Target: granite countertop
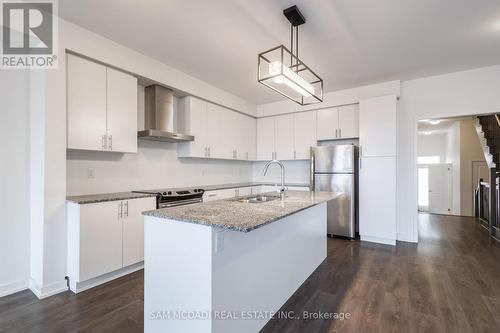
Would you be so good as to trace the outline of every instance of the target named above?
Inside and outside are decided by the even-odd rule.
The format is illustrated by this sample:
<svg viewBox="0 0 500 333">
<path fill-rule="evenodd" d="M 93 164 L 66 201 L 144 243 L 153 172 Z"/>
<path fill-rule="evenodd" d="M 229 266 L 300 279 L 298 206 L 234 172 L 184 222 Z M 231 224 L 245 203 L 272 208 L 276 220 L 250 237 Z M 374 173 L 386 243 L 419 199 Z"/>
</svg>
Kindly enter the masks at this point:
<svg viewBox="0 0 500 333">
<path fill-rule="evenodd" d="M 328 192 L 292 191 L 286 191 L 287 197 L 283 202 L 279 199 L 267 202 L 257 203 L 248 203 L 240 202 L 235 199 L 218 200 L 205 203 L 195 204 L 161 209 L 143 212 L 143 215 L 172 220 L 218 227 L 223 229 L 244 232 L 248 232 L 308 208 L 333 199 L 340 194 Z"/>
<path fill-rule="evenodd" d="M 66 200 L 74 203 L 81 204 L 87 204 L 103 202 L 125 200 L 151 197 L 155 197 L 155 195 L 143 193 L 125 192 L 120 192 L 116 193 L 110 193 L 90 195 L 72 196 L 67 197 Z"/>
<path fill-rule="evenodd" d="M 79 204 L 87 204 L 111 201 L 116 201 L 149 197 L 153 197 L 156 195 L 142 193 L 128 192 L 120 192 L 116 193 L 110 193 L 86 195 L 72 196 L 66 197 L 67 201 L 73 202 Z M 224 184 L 195 186 L 179 188 L 169 188 L 169 190 L 174 191 L 196 188 L 201 188 L 206 191 L 210 191 L 226 189 L 265 185 L 278 185 L 274 182 L 247 182 L 245 183 L 236 183 Z M 309 184 L 303 183 L 286 183 L 286 186 L 309 187 Z"/>
</svg>

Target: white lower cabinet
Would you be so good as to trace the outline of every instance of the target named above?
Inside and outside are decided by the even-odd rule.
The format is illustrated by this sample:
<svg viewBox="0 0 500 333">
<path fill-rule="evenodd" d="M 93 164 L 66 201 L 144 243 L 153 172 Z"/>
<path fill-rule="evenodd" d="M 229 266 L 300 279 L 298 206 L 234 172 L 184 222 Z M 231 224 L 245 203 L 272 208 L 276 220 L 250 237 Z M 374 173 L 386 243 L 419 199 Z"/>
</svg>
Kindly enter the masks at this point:
<svg viewBox="0 0 500 333">
<path fill-rule="evenodd" d="M 359 180 L 359 231 L 361 240 L 370 241 L 380 243 L 395 245 L 396 237 L 396 157 L 363 157 L 360 159 Z"/>
<path fill-rule="evenodd" d="M 70 288 L 76 293 L 105 282 L 113 278 L 124 275 L 120 270 L 143 261 L 144 255 L 144 236 L 142 211 L 156 209 L 156 199 L 153 197 L 116 201 L 87 204 L 68 203 L 68 275 L 70 279 Z M 115 277 L 111 276 L 113 272 L 119 272 Z M 99 277 L 106 275 L 100 282 Z"/>
</svg>

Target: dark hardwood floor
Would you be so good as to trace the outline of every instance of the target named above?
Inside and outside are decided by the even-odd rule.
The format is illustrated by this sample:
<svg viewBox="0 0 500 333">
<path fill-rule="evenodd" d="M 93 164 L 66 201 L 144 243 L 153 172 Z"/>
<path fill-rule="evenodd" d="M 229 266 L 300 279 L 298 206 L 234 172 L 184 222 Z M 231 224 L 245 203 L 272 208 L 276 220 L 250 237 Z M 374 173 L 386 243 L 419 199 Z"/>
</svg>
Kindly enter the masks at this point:
<svg viewBox="0 0 500 333">
<path fill-rule="evenodd" d="M 399 243 L 396 247 L 332 239 L 328 239 L 328 257 L 314 273 L 288 301 L 280 310 L 293 312 L 300 317 L 304 312 L 349 313 L 352 318 L 343 320 L 312 319 L 306 320 L 291 320 L 273 319 L 265 326 L 262 332 L 458 332 L 500 332 L 500 249 L 490 241 L 487 234 L 472 218 L 439 216 L 423 214 L 419 220 L 420 244 Z M 78 295 L 64 293 L 39 301 L 28 290 L 0 299 L 0 332 L 143 332 L 143 272 L 141 271 Z"/>
</svg>

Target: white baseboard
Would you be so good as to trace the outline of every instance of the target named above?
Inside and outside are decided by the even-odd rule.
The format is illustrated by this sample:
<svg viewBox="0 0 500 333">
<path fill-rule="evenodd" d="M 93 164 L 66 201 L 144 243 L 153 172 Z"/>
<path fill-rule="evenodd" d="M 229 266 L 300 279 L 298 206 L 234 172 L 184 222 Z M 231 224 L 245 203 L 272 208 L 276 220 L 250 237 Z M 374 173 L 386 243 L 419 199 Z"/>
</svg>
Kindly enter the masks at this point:
<svg viewBox="0 0 500 333">
<path fill-rule="evenodd" d="M 28 289 L 29 283 L 27 279 L 23 280 L 20 280 L 0 285 L 0 297 L 2 297 L 13 294 L 20 291 Z"/>
<path fill-rule="evenodd" d="M 118 278 L 134 272 L 140 270 L 144 268 L 144 261 L 136 264 L 128 266 L 118 270 L 96 277 L 92 279 L 80 282 L 76 282 L 74 278 L 70 277 L 70 290 L 77 294 L 84 291 Z"/>
<path fill-rule="evenodd" d="M 40 299 L 46 298 L 54 295 L 68 290 L 67 284 L 66 280 L 55 282 L 45 286 L 40 286 L 35 280 L 31 279 L 30 280 L 29 285 L 29 289 Z"/>
<path fill-rule="evenodd" d="M 361 241 L 365 241 L 370 242 L 382 244 L 391 245 L 395 246 L 396 244 L 396 240 L 394 239 L 383 238 L 379 237 L 367 236 L 360 235 L 360 237 Z"/>
</svg>

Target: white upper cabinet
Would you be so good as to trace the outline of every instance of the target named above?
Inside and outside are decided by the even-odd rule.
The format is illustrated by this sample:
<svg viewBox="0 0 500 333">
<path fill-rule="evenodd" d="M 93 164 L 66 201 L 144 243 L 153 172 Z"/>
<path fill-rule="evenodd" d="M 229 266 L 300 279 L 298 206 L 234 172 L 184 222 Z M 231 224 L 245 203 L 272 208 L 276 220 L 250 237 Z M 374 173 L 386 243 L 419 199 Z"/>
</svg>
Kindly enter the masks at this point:
<svg viewBox="0 0 500 333">
<path fill-rule="evenodd" d="M 73 55 L 67 54 L 67 148 L 70 149 L 114 151 L 119 152 L 137 152 L 137 79 L 132 76 L 93 62 Z"/>
<path fill-rule="evenodd" d="M 389 95 L 380 97 L 372 98 L 360 101 L 360 114 L 359 118 L 360 130 L 360 153 L 363 157 L 378 156 L 396 156 L 397 103 L 397 99 L 395 95 Z"/>
<path fill-rule="evenodd" d="M 327 140 L 342 139 L 355 138 L 359 137 L 359 107 L 356 103 L 352 105 L 348 105 L 324 109 L 317 111 L 317 140 Z"/>
<path fill-rule="evenodd" d="M 179 132 L 189 134 L 194 136 L 194 141 L 190 142 L 180 143 L 178 145 L 178 157 L 197 157 L 204 158 L 208 157 L 208 151 L 207 114 L 207 103 L 198 99 L 189 96 L 179 100 L 178 107 L 178 116 L 177 123 Z"/>
<path fill-rule="evenodd" d="M 302 112 L 294 114 L 294 159 L 301 160 L 310 158 L 310 147 L 317 146 L 316 131 L 316 112 Z"/>
<path fill-rule="evenodd" d="M 339 126 L 338 131 L 338 138 L 355 138 L 359 137 L 359 104 L 352 104 L 354 105 L 349 105 L 338 107 L 338 114 L 339 118 L 338 122 Z"/>
<path fill-rule="evenodd" d="M 272 117 L 261 118 L 257 120 L 257 150 L 258 160 L 269 160 L 275 158 L 281 160 L 299 160 L 310 159 L 310 146 L 316 146 L 316 112 L 302 112 Z"/>
<path fill-rule="evenodd" d="M 317 140 L 329 140 L 337 138 L 339 122 L 338 124 L 339 117 L 338 119 L 338 108 L 334 107 L 332 108 L 322 109 L 317 111 Z"/>
<path fill-rule="evenodd" d="M 132 76 L 107 67 L 107 121 L 108 145 L 110 150 L 115 151 L 137 153 L 137 79 Z"/>
<path fill-rule="evenodd" d="M 67 106 L 68 110 L 67 115 L 67 148 L 73 149 L 92 150 L 104 150 L 107 132 L 106 125 L 106 67 L 96 63 L 68 54 L 67 59 Z"/>
<path fill-rule="evenodd" d="M 275 158 L 281 160 L 294 160 L 294 117 L 292 113 L 287 115 L 277 116 L 275 118 Z"/>
<path fill-rule="evenodd" d="M 275 151 L 275 117 L 257 118 L 257 160 L 270 160 L 274 159 Z"/>
<path fill-rule="evenodd" d="M 188 142 L 178 143 L 178 157 L 193 157 L 223 159 L 254 160 L 256 156 L 256 120 L 249 116 L 244 115 L 221 106 L 200 100 L 191 96 L 179 99 L 178 120 L 178 131 L 195 136 L 194 141 Z"/>
<path fill-rule="evenodd" d="M 254 118 L 247 116 L 238 114 L 238 126 L 239 134 L 237 131 L 236 136 L 238 139 L 238 145 L 236 153 L 236 158 L 242 160 L 256 160 L 256 121 Z"/>
</svg>

